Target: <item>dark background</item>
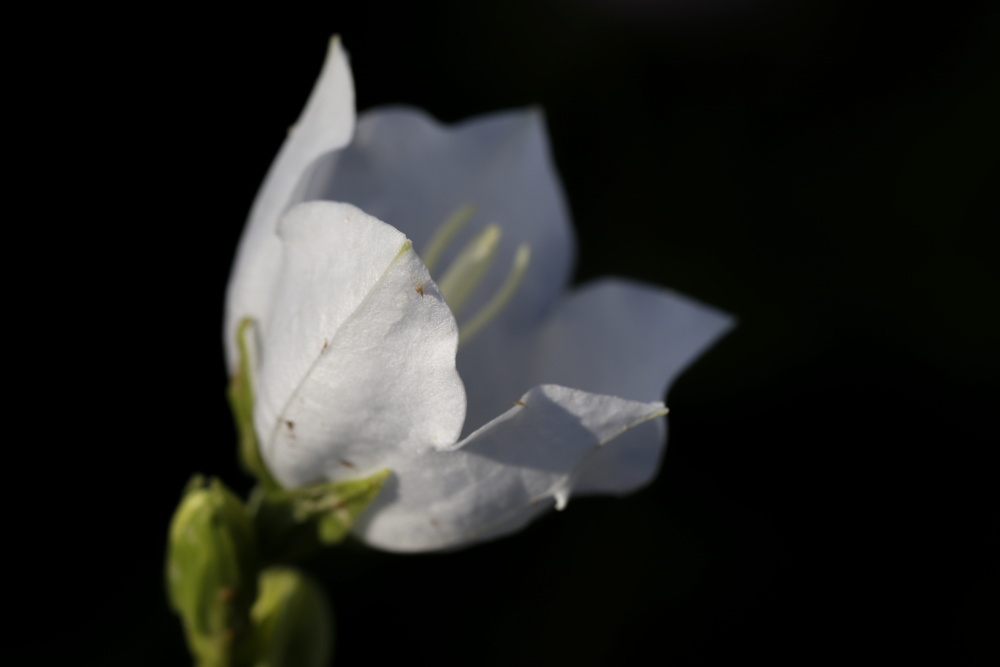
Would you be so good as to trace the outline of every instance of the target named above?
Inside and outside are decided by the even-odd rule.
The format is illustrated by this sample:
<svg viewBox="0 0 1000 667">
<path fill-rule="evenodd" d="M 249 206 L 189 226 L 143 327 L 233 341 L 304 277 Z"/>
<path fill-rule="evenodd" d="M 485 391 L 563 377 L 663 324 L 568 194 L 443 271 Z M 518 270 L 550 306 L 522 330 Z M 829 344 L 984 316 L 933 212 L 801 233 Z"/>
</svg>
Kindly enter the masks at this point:
<svg viewBox="0 0 1000 667">
<path fill-rule="evenodd" d="M 220 327 L 228 267 L 253 194 L 317 75 L 330 34 L 340 33 L 352 59 L 359 109 L 400 102 L 422 107 L 444 121 L 532 103 L 543 106 L 579 238 L 577 281 L 611 273 L 671 287 L 737 315 L 740 325 L 672 387 L 669 449 L 657 483 L 628 499 L 578 499 L 511 538 L 450 554 L 395 556 L 349 546 L 307 566 L 325 582 L 338 618 L 336 664 L 615 665 L 650 660 L 711 666 L 752 658 L 783 665 L 864 659 L 986 665 L 996 658 L 1000 501 L 992 455 L 1000 439 L 995 412 L 1000 372 L 997 263 L 1000 19 L 993 3 L 817 2 L 545 0 L 276 4 L 266 12 L 184 12 L 172 6 L 128 17 L 128 30 L 81 30 L 60 67 L 43 78 L 59 99 L 60 132 L 72 138 L 44 174 L 52 188 L 67 252 L 88 243 L 87 258 L 73 265 L 67 304 L 76 327 L 72 382 L 56 392 L 70 407 L 47 419 L 55 449 L 37 448 L 50 470 L 43 514 L 29 526 L 45 537 L 26 550 L 31 565 L 46 563 L 23 614 L 44 639 L 15 642 L 14 664 L 175 665 L 188 662 L 178 624 L 165 607 L 161 584 L 165 529 L 179 492 L 192 472 L 217 474 L 244 492 L 224 390 Z"/>
</svg>

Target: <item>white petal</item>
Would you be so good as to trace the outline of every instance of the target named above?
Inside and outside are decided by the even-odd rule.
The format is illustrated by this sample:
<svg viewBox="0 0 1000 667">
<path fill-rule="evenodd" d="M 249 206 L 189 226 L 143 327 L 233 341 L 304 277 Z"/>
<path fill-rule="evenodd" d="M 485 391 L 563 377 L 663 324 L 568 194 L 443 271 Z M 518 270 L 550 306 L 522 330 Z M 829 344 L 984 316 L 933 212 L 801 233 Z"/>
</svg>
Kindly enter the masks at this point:
<svg viewBox="0 0 1000 667">
<path fill-rule="evenodd" d="M 415 452 L 451 444 L 457 439 L 465 416 L 465 393 L 455 367 L 457 325 L 441 294 L 401 232 L 350 205 L 314 201 L 296 206 L 282 219 L 279 230 L 284 249 L 275 297 L 264 334 L 254 418 L 264 458 L 279 481 L 289 486 L 361 476 L 385 467 L 386 456 L 398 451 Z"/>
<path fill-rule="evenodd" d="M 245 316 L 261 322 L 266 320 L 272 297 L 272 291 L 280 261 L 281 245 L 275 234 L 278 219 L 293 203 L 294 192 L 306 169 L 318 156 L 346 145 L 350 141 L 355 122 L 354 91 L 352 78 L 346 55 L 337 36 L 331 42 L 323 68 L 297 124 L 293 127 L 268 172 L 254 202 L 238 250 L 227 293 L 227 309 L 224 333 L 229 369 L 236 365 L 235 332 L 238 322 Z"/>
<path fill-rule="evenodd" d="M 541 512 L 569 498 L 578 470 L 594 453 L 615 447 L 618 439 L 627 429 L 663 414 L 663 403 L 641 403 L 549 385 L 533 388 L 515 406 L 459 443 L 455 451 L 434 451 L 418 455 L 398 455 L 387 465 L 395 472 L 355 530 L 368 544 L 393 551 L 418 551 L 456 547 L 498 537 L 520 529 Z"/>
<path fill-rule="evenodd" d="M 459 369 L 465 379 L 469 402 L 467 424 L 471 426 L 484 422 L 505 409 L 502 396 L 541 384 L 558 384 L 596 393 L 643 401 L 662 398 L 669 386 L 682 371 L 732 326 L 732 317 L 671 291 L 620 279 L 603 279 L 583 286 L 564 297 L 544 325 L 531 333 L 532 338 L 512 336 L 495 344 L 492 354 L 459 354 Z M 476 383 L 474 378 L 490 378 L 490 384 Z"/>
<path fill-rule="evenodd" d="M 472 218 L 445 253 L 440 267 L 447 267 L 456 254 L 487 225 L 495 222 L 503 231 L 493 267 L 470 300 L 466 312 L 475 313 L 503 283 L 520 243 L 530 244 L 533 258 L 521 288 L 493 328 L 512 331 L 536 325 L 564 288 L 571 273 L 573 236 L 563 195 L 551 158 L 543 118 L 538 110 L 509 111 L 477 117 L 452 126 L 443 126 L 422 111 L 409 108 L 386 108 L 367 112 L 360 117 L 352 145 L 319 160 L 311 169 L 301 196 L 305 199 L 324 199 L 350 202 L 403 231 L 412 240 L 419 255 L 440 225 L 461 207 L 471 204 L 475 210 Z"/>
<path fill-rule="evenodd" d="M 613 495 L 623 495 L 631 493 L 649 484 L 657 477 L 665 450 L 667 429 L 666 417 L 660 417 L 644 423 L 628 431 L 615 440 L 613 447 L 606 447 L 594 452 L 578 469 L 575 490 L 578 495 L 608 494 Z"/>
<path fill-rule="evenodd" d="M 389 108 L 366 112 L 359 120 L 355 140 L 346 148 L 323 157 L 311 168 L 303 197 L 348 201 L 399 228 L 412 239 L 419 254 L 440 225 L 459 208 L 471 204 L 475 209 L 472 219 L 451 245 L 439 266 L 446 267 L 465 244 L 489 224 L 497 223 L 503 231 L 493 267 L 468 304 L 467 313 L 476 313 L 504 282 L 520 243 L 528 243 L 533 255 L 521 285 L 499 317 L 460 350 L 458 362 L 476 418 L 467 420 L 466 434 L 507 409 L 500 396 L 515 396 L 540 383 L 528 382 L 511 372 L 526 332 L 534 331 L 556 304 L 570 276 L 573 251 L 573 238 L 567 208 L 550 155 L 542 114 L 534 110 L 490 114 L 452 126 L 443 126 L 421 111 L 407 108 Z"/>
<path fill-rule="evenodd" d="M 584 286 L 567 297 L 538 335 L 531 360 L 527 362 L 532 382 L 553 382 L 636 400 L 661 397 L 680 374 L 733 325 L 733 319 L 719 311 L 667 290 L 617 279 L 604 279 Z M 625 434 L 618 447 L 597 452 L 579 479 L 579 493 L 626 493 L 645 485 L 656 476 L 665 445 L 666 421 L 661 419 Z"/>
<path fill-rule="evenodd" d="M 733 325 L 733 319 L 720 311 L 669 290 L 621 279 L 607 278 L 586 284 L 567 295 L 536 337 L 531 383 L 558 383 L 592 392 L 603 393 L 636 400 L 659 398 L 686 367 L 696 359 Z"/>
</svg>

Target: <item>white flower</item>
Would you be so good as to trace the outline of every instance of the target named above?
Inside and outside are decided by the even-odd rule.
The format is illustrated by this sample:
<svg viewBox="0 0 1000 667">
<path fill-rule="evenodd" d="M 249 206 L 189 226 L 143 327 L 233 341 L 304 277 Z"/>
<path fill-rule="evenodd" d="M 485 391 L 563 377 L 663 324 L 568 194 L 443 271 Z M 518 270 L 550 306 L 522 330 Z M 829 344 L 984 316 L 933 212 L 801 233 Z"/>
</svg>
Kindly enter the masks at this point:
<svg viewBox="0 0 1000 667">
<path fill-rule="evenodd" d="M 564 506 L 571 493 L 627 493 L 648 483 L 657 471 L 665 440 L 663 392 L 679 373 L 731 325 L 727 316 L 665 290 L 617 279 L 597 281 L 568 293 L 573 241 L 567 211 L 550 158 L 542 119 L 538 111 L 503 112 L 444 128 L 419 110 L 393 107 L 367 112 L 355 123 L 352 79 L 344 52 L 335 38 L 320 78 L 299 121 L 279 153 L 254 203 L 229 285 L 225 328 L 228 362 L 235 369 L 237 324 L 247 316 L 255 322 L 256 353 L 254 422 L 263 457 L 275 478 L 288 487 L 360 477 L 388 467 L 393 474 L 353 530 L 366 543 L 389 550 L 416 551 L 454 547 L 515 532 L 548 508 Z M 480 255 L 493 251 L 493 269 L 477 276 L 490 262 L 434 280 L 418 253 L 452 267 L 464 248 Z M 468 204 L 475 210 L 467 226 L 448 244 L 431 240 L 444 221 Z M 510 266 L 526 269 L 501 311 L 475 320 L 499 292 L 511 291 Z M 471 292 L 460 312 L 457 305 L 463 291 Z"/>
</svg>

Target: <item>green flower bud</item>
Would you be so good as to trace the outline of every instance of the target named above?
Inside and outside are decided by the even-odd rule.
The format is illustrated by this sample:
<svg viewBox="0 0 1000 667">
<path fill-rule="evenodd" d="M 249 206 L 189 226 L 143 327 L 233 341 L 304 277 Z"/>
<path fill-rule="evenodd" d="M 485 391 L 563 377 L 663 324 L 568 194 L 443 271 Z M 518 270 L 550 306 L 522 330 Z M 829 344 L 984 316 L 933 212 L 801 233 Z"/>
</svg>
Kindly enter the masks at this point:
<svg viewBox="0 0 1000 667">
<path fill-rule="evenodd" d="M 188 486 L 170 524 L 166 570 L 167 592 L 171 606 L 182 619 L 189 647 L 200 667 L 230 665 L 241 641 L 248 632 L 250 609 L 257 595 L 258 556 L 255 534 L 242 502 L 216 478 L 206 484 L 202 476 L 195 476 Z"/>
<path fill-rule="evenodd" d="M 255 627 L 254 646 L 256 659 L 253 667 L 323 667 L 329 663 L 332 646 L 332 617 L 321 589 L 315 582 L 295 569 L 274 567 L 261 572 L 259 583 L 260 595 L 251 612 Z"/>
</svg>

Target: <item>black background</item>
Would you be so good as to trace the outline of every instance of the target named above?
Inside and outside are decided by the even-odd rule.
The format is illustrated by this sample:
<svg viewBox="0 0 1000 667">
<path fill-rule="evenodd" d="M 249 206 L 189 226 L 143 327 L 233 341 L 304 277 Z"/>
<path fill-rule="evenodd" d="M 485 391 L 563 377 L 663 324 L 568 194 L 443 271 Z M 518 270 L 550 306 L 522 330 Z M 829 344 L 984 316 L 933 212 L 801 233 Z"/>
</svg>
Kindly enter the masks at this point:
<svg viewBox="0 0 1000 667">
<path fill-rule="evenodd" d="M 654 659 L 690 666 L 753 658 L 786 665 L 863 659 L 987 665 L 996 655 L 1000 503 L 992 454 L 1000 440 L 995 410 L 1000 368 L 997 265 L 1000 21 L 992 3 L 810 2 L 511 0 L 500 2 L 281 4 L 224 15 L 169 6 L 124 16 L 91 14 L 70 43 L 50 34 L 47 45 L 62 60 L 36 77 L 56 144 L 30 176 L 45 190 L 34 218 L 46 235 L 61 234 L 55 272 L 67 277 L 68 291 L 30 301 L 62 324 L 44 331 L 44 368 L 60 374 L 38 389 L 47 436 L 17 450 L 39 458 L 26 512 L 14 512 L 12 548 L 28 563 L 22 618 L 41 639 L 14 640 L 15 664 L 174 665 L 188 662 L 179 629 L 161 593 L 164 534 L 179 491 L 194 471 L 219 475 L 243 492 L 249 485 L 235 465 L 220 336 L 224 289 L 233 252 L 254 191 L 313 84 L 331 34 L 340 33 L 351 56 L 360 110 L 383 103 L 411 103 L 446 121 L 530 103 L 543 106 L 579 238 L 577 281 L 612 273 L 674 288 L 737 315 L 740 325 L 670 389 L 670 445 L 657 483 L 627 499 L 577 499 L 514 537 L 450 554 L 398 556 L 348 546 L 306 565 L 326 583 L 338 620 L 336 664 L 614 665 Z"/>
</svg>

